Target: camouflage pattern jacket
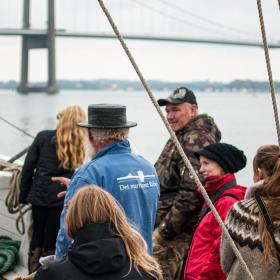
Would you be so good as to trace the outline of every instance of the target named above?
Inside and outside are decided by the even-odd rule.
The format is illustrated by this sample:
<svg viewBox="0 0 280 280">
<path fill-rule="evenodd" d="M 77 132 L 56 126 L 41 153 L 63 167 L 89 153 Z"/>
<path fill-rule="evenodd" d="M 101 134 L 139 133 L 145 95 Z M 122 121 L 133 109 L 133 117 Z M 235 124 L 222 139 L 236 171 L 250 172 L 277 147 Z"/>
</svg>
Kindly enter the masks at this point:
<svg viewBox="0 0 280 280">
<path fill-rule="evenodd" d="M 189 172 L 171 139 L 169 139 L 155 165 L 160 181 L 160 199 L 157 213 L 156 226 L 159 226 L 159 232 L 162 237 L 166 239 L 171 240 L 182 233 L 191 233 L 195 224 L 197 223 L 197 217 L 202 207 L 203 199 L 201 195 L 196 190 L 196 186 Z M 217 126 L 214 122 L 213 118 L 205 114 L 200 114 L 195 117 L 183 128 L 175 133 L 193 167 L 197 172 L 199 169 L 199 161 L 194 155 L 195 152 L 212 143 L 219 142 L 221 138 L 221 133 Z"/>
</svg>

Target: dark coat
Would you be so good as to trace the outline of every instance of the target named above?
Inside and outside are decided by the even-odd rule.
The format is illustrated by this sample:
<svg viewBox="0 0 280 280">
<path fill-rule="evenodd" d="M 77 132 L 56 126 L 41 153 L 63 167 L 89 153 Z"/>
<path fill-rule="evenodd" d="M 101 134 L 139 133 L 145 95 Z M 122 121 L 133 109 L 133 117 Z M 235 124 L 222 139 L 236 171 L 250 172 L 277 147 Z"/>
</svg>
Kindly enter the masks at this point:
<svg viewBox="0 0 280 280">
<path fill-rule="evenodd" d="M 129 262 L 123 241 L 117 235 L 113 233 L 108 223 L 102 223 L 100 224 L 90 224 L 78 231 L 73 244 L 69 251 L 66 259 L 52 264 L 47 269 L 40 268 L 36 275 L 35 280 L 45 280 L 49 279 L 54 280 L 120 280 L 122 279 L 127 280 L 156 280 L 144 273 L 139 274 L 135 268 L 132 268 L 131 272 L 126 276 L 129 270 Z"/>
<path fill-rule="evenodd" d="M 57 207 L 63 205 L 63 199 L 57 198 L 57 194 L 62 191 L 65 191 L 65 187 L 56 182 L 52 182 L 51 177 L 56 176 L 60 176 L 69 178 L 73 175 L 73 171 L 66 170 L 59 166 L 58 158 L 56 153 L 55 130 L 46 130 L 38 133 L 30 147 L 23 166 L 20 188 L 20 194 L 19 203 L 30 203 L 37 206 L 48 207 Z"/>
</svg>

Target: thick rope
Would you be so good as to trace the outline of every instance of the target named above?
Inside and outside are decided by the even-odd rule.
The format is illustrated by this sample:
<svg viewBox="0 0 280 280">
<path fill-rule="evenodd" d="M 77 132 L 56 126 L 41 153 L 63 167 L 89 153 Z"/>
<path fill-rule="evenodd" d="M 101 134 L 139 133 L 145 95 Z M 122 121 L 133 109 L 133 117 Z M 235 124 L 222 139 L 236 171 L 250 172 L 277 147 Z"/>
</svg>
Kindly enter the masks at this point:
<svg viewBox="0 0 280 280">
<path fill-rule="evenodd" d="M 5 204 L 9 213 L 14 214 L 19 213 L 19 214 L 16 220 L 16 228 L 19 233 L 23 235 L 24 234 L 26 229 L 25 227 L 24 216 L 31 208 L 30 206 L 23 205 L 19 203 L 20 183 L 21 170 L 21 166 L 16 164 L 1 160 L 0 163 L 0 169 L 5 168 L 2 170 L 12 172 L 12 175 L 9 184 L 9 191 L 7 195 L 5 200 Z"/>
<path fill-rule="evenodd" d="M 226 236 L 230 242 L 231 246 L 237 257 L 240 260 L 241 264 L 247 273 L 250 279 L 254 279 L 249 269 L 243 259 L 235 244 L 230 235 L 223 222 L 211 201 L 205 189 L 202 185 L 197 175 L 185 153 L 175 134 L 171 128 L 160 108 L 149 87 L 127 46 L 123 38 L 113 20 L 109 12 L 105 6 L 102 0 L 98 0 L 99 4 L 107 18 L 115 34 L 119 40 L 125 52 L 134 68 L 146 91 L 156 109 L 169 132 L 172 139 L 175 145 L 185 164 L 192 175 L 196 184 L 199 188 L 206 202 Z"/>
<path fill-rule="evenodd" d="M 278 144 L 280 147 L 280 128 L 279 121 L 278 112 L 275 94 L 275 89 L 272 74 L 269 52 L 266 36 L 265 28 L 264 24 L 262 8 L 261 4 L 261 0 L 257 0 L 258 11 L 262 36 L 266 62 L 267 69 L 269 80 L 273 108 L 277 134 L 278 140 Z M 278 0 L 279 6 L 280 8 L 280 0 Z"/>
<path fill-rule="evenodd" d="M 16 264 L 18 260 L 18 256 L 20 244 L 20 241 L 15 241 L 6 236 L 0 236 L 0 276 L 9 270 L 11 270 Z"/>
<path fill-rule="evenodd" d="M 35 278 L 37 272 L 33 272 L 32 274 L 24 276 L 22 275 L 16 277 L 12 280 L 31 280 Z"/>
</svg>

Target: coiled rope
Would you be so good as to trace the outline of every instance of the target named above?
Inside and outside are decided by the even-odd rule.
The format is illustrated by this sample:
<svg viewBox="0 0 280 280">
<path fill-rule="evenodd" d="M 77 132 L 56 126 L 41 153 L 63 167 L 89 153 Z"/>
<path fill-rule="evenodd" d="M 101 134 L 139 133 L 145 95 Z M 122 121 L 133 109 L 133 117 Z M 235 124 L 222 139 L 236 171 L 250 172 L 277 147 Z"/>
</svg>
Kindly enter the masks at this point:
<svg viewBox="0 0 280 280">
<path fill-rule="evenodd" d="M 185 153 L 175 134 L 167 121 L 150 89 L 139 68 L 134 59 L 123 38 L 113 20 L 109 12 L 105 6 L 102 0 L 98 0 L 100 6 L 107 18 L 114 32 L 121 44 L 124 50 L 135 70 L 140 80 L 152 102 L 165 125 L 175 145 L 185 164 L 192 175 L 194 179 L 196 184 L 199 188 L 207 204 L 211 210 L 217 221 L 228 239 L 235 254 L 240 261 L 244 269 L 247 273 L 250 279 L 254 279 L 248 267 L 242 257 L 230 235 L 223 222 L 211 201 L 205 189 L 202 185 L 197 175 Z"/>
<path fill-rule="evenodd" d="M 272 74 L 269 52 L 266 36 L 265 27 L 264 22 L 262 9 L 261 0 L 257 0 L 257 4 L 259 17 L 261 30 L 263 43 L 264 50 L 267 69 L 270 87 L 271 93 L 272 102 L 276 127 L 277 134 L 278 140 L 278 144 L 280 147 L 280 129 L 278 112 L 275 94 L 275 89 Z M 280 8 L 280 1 L 278 0 L 279 6 Z"/>
<path fill-rule="evenodd" d="M 0 236 L 0 275 L 4 274 L 7 271 L 12 269 L 16 264 L 18 260 L 18 254 L 20 246 L 20 241 L 15 241 L 10 238 L 6 236 Z"/>
<path fill-rule="evenodd" d="M 10 179 L 9 186 L 9 190 L 5 200 L 5 204 L 9 213 L 14 214 L 19 213 L 17 218 L 16 221 L 16 228 L 19 233 L 23 235 L 24 234 L 26 229 L 24 221 L 24 216 L 31 208 L 31 206 L 23 205 L 19 203 L 20 184 L 21 172 L 22 167 L 19 165 L 14 163 L 10 163 L 6 161 L 0 160 L 0 169 L 5 171 L 9 171 L 13 173 Z"/>
<path fill-rule="evenodd" d="M 14 278 L 13 280 L 33 280 L 35 278 L 36 272 L 33 272 L 32 274 L 24 276 L 21 275 Z"/>
</svg>

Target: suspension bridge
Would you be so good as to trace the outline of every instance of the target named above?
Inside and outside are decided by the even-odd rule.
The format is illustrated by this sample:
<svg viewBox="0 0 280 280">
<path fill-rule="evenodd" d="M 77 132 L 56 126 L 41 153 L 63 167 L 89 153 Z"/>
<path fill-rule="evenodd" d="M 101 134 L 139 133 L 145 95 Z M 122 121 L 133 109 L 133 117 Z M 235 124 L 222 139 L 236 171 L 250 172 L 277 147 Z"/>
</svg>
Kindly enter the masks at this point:
<svg viewBox="0 0 280 280">
<path fill-rule="evenodd" d="M 35 91 L 36 92 L 41 91 L 53 93 L 58 90 L 56 82 L 55 53 L 55 45 L 56 37 L 69 38 L 117 39 L 105 22 L 105 17 L 101 18 L 102 15 L 93 12 L 100 10 L 97 1 L 80 0 L 75 2 L 65 1 L 46 0 L 47 20 L 46 26 L 40 28 L 32 26 L 31 17 L 32 5 L 36 5 L 36 1 L 26 0 L 21 0 L 22 4 L 21 11 L 22 17 L 20 26 L 14 27 L 14 22 L 19 20 L 8 21 L 5 27 L 0 27 L 0 36 L 21 36 L 22 40 L 21 57 L 21 76 L 18 91 L 23 93 Z M 113 16 L 116 16 L 119 20 L 121 28 L 124 32 L 123 37 L 128 40 L 155 41 L 165 42 L 184 43 L 214 44 L 250 47 L 264 47 L 258 35 L 238 28 L 217 22 L 209 18 L 203 17 L 181 6 L 175 4 L 169 0 L 155 0 L 147 2 L 143 0 L 118 0 L 116 5 L 112 7 Z M 48 53 L 48 77 L 47 86 L 36 88 L 29 86 L 28 78 L 29 60 L 29 51 L 38 48 L 46 49 Z M 128 14 L 136 10 L 136 18 L 142 18 L 138 24 L 127 22 Z M 68 27 L 66 21 L 70 16 L 74 22 L 79 22 L 78 28 Z M 172 32 L 169 30 L 165 31 L 158 23 L 162 24 L 162 18 L 166 21 L 168 26 L 172 26 Z M 269 48 L 274 49 L 280 49 L 280 43 L 269 42 Z M 198 29 L 203 36 L 202 37 L 194 36 Z M 151 26 L 157 26 L 156 32 L 151 32 Z M 152 18 L 153 22 L 148 24 L 146 18 Z M 12 3 L 9 10 L 13 10 Z M 161 22 L 156 19 L 161 17 Z M 128 25 L 131 29 L 127 28 Z"/>
</svg>

